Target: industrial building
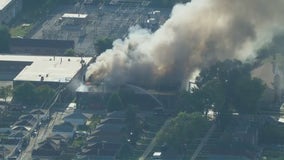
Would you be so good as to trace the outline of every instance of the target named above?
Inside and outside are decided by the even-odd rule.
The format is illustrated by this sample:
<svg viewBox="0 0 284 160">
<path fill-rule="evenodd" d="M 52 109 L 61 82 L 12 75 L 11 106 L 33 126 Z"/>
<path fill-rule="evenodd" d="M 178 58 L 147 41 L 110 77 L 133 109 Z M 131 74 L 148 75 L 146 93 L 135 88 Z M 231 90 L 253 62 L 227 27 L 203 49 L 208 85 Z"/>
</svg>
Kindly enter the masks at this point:
<svg viewBox="0 0 284 160">
<path fill-rule="evenodd" d="M 18 13 L 21 12 L 22 8 L 22 0 L 0 0 L 0 24 L 7 24 L 14 18 L 15 18 Z"/>
<path fill-rule="evenodd" d="M 20 54 L 39 55 L 54 55 L 58 56 L 62 55 L 69 49 L 74 49 L 75 45 L 75 42 L 72 40 L 55 40 L 35 39 L 27 39 L 15 38 L 11 38 L 10 45 L 10 52 L 14 54 Z"/>
<path fill-rule="evenodd" d="M 86 67 L 91 61 L 93 57 L 73 57 L 51 56 L 35 56 L 13 55 L 0 55 L 0 80 L 12 80 L 14 87 L 24 82 L 30 82 L 36 85 L 47 84 L 55 88 L 63 84 L 67 84 L 72 83 L 73 79 L 78 78 L 80 74 Z"/>
</svg>

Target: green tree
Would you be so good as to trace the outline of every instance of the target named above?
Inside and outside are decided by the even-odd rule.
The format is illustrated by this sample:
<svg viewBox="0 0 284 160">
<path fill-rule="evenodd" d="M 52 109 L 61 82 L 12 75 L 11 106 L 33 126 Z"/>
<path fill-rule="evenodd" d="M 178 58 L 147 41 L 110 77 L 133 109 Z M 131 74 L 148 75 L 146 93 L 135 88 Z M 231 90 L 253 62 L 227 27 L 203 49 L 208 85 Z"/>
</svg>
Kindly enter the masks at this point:
<svg viewBox="0 0 284 160">
<path fill-rule="evenodd" d="M 252 68 L 250 65 L 241 63 L 240 61 L 235 61 L 228 60 L 223 62 L 219 62 L 209 68 L 202 70 L 199 77 L 197 79 L 197 83 L 198 89 L 192 93 L 201 92 L 200 96 L 197 100 L 202 101 L 206 100 L 206 104 L 202 104 L 208 107 L 212 107 L 220 114 L 228 114 L 234 111 L 241 113 L 248 113 L 252 114 L 258 111 L 257 103 L 261 97 L 265 87 L 259 79 L 252 78 L 250 73 Z"/>
<path fill-rule="evenodd" d="M 24 82 L 15 88 L 13 94 L 13 99 L 15 102 L 30 106 L 35 105 L 41 105 L 44 103 L 49 101 L 55 94 L 55 90 L 48 86 L 49 85 L 44 85 L 36 87 L 35 85 L 29 82 Z"/>
<path fill-rule="evenodd" d="M 171 148 L 181 152 L 184 151 L 186 145 L 190 144 L 194 139 L 199 138 L 202 136 L 209 127 L 209 122 L 206 117 L 205 117 L 200 113 L 196 112 L 189 114 L 185 112 L 181 112 L 174 118 L 170 120 L 164 130 L 159 131 L 158 136 L 157 138 L 159 143 L 162 144 L 167 143 Z"/>
<path fill-rule="evenodd" d="M 5 101 L 6 103 L 6 101 L 9 95 L 10 97 L 12 94 L 12 87 L 10 84 L 9 86 L 1 87 L 0 90 L 0 97 L 4 99 Z"/>
<path fill-rule="evenodd" d="M 96 49 L 99 54 L 103 52 L 108 49 L 112 48 L 112 46 L 113 40 L 109 38 L 102 38 L 96 41 L 98 42 L 95 43 L 95 47 L 98 49 Z"/>
<path fill-rule="evenodd" d="M 0 26 L 0 52 L 9 52 L 10 44 L 10 39 L 11 35 L 10 35 L 8 27 L 1 25 Z"/>
<path fill-rule="evenodd" d="M 36 87 L 34 91 L 35 92 L 37 104 L 42 104 L 43 102 L 51 100 L 51 99 L 55 94 L 55 90 L 50 87 L 47 85 L 41 85 L 43 86 Z"/>
<path fill-rule="evenodd" d="M 67 49 L 64 54 L 64 56 L 71 56 L 69 57 L 73 56 L 76 56 L 76 54 L 75 50 L 70 48 L 71 49 Z"/>
<path fill-rule="evenodd" d="M 24 82 L 15 88 L 13 94 L 13 100 L 18 103 L 20 103 L 24 105 L 33 105 L 37 103 L 35 91 L 36 86 L 29 82 Z"/>
</svg>

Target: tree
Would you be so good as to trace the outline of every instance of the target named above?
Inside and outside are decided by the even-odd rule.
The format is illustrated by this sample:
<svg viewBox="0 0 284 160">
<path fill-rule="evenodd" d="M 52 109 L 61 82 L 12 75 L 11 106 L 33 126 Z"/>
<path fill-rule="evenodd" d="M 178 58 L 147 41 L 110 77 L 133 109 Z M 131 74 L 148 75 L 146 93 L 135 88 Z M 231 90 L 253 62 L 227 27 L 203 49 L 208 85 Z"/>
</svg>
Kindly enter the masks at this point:
<svg viewBox="0 0 284 160">
<path fill-rule="evenodd" d="M 158 142 L 162 144 L 167 143 L 171 148 L 181 152 L 185 150 L 185 145 L 190 144 L 194 139 L 199 138 L 206 132 L 204 132 L 208 127 L 209 129 L 209 122 L 206 117 L 205 117 L 200 113 L 196 112 L 189 114 L 185 112 L 181 112 L 174 118 L 170 120 L 164 130 L 159 131 L 158 136 Z"/>
<path fill-rule="evenodd" d="M 11 38 L 8 27 L 1 25 L 0 26 L 0 52 L 9 52 L 10 44 L 10 36 Z"/>
<path fill-rule="evenodd" d="M 69 57 L 74 56 L 76 55 L 76 54 L 75 50 L 70 48 L 71 49 L 67 49 L 64 53 L 64 56 L 71 56 Z"/>
<path fill-rule="evenodd" d="M 33 105 L 37 103 L 35 91 L 36 86 L 29 82 L 24 82 L 15 88 L 13 94 L 13 98 L 15 102 L 20 103 L 24 105 Z"/>
<path fill-rule="evenodd" d="M 54 89 L 53 89 L 47 85 L 44 85 L 36 87 L 36 86 L 29 82 L 24 82 L 15 88 L 13 94 L 13 98 L 15 102 L 30 106 L 33 105 L 41 105 L 44 103 L 49 101 L 55 94 L 55 93 Z"/>
<path fill-rule="evenodd" d="M 0 90 L 0 97 L 4 99 L 5 101 L 6 103 L 6 101 L 9 95 L 10 97 L 12 92 L 12 87 L 10 84 L 9 86 L 1 87 Z"/>
<path fill-rule="evenodd" d="M 240 61 L 235 61 L 228 60 L 223 62 L 217 62 L 216 64 L 209 68 L 202 70 L 199 77 L 195 80 L 198 87 L 197 91 L 193 92 L 203 92 L 198 99 L 202 102 L 205 98 L 209 104 L 205 105 L 209 107 L 213 105 L 215 110 L 220 114 L 228 114 L 234 111 L 241 113 L 247 113 L 251 114 L 256 113 L 258 108 L 257 103 L 261 97 L 265 87 L 259 79 L 252 78 L 250 73 L 252 68 L 250 65 L 241 63 Z"/>
<path fill-rule="evenodd" d="M 98 40 L 97 41 L 95 44 L 95 45 L 97 49 L 97 51 L 99 54 L 103 52 L 108 49 L 112 48 L 112 46 L 113 40 L 109 38 L 102 38 Z"/>
<path fill-rule="evenodd" d="M 35 91 L 34 89 L 35 92 L 37 104 L 41 104 L 45 102 L 46 101 L 52 100 L 51 99 L 55 94 L 55 90 L 50 87 L 47 85 L 41 85 L 43 86 L 36 87 Z"/>
</svg>

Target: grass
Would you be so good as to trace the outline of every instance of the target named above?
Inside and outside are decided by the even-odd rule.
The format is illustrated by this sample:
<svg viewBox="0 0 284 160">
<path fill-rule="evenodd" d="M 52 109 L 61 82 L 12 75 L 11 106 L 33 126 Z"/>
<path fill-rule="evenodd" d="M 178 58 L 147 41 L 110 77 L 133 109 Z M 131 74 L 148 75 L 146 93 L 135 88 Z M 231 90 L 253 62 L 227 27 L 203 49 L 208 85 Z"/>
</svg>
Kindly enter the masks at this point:
<svg viewBox="0 0 284 160">
<path fill-rule="evenodd" d="M 32 28 L 33 25 L 27 26 L 17 25 L 19 26 L 17 26 L 13 28 L 12 27 L 10 31 L 11 37 L 24 37 L 29 33 Z"/>
</svg>

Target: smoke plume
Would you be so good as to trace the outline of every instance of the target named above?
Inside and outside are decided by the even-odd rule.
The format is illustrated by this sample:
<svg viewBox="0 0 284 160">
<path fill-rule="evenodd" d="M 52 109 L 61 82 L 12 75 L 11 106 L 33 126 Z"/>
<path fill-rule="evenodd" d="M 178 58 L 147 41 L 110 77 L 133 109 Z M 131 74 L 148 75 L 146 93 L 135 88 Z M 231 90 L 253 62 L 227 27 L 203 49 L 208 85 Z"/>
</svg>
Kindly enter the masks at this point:
<svg viewBox="0 0 284 160">
<path fill-rule="evenodd" d="M 127 38 L 114 41 L 112 49 L 106 51 L 96 58 L 96 62 L 90 65 L 86 74 L 87 78 L 96 81 L 106 81 L 112 84 L 119 84 L 130 83 L 152 88 L 161 88 L 165 87 L 172 88 L 179 88 L 183 82 L 189 78 L 194 71 L 210 65 L 218 60 L 233 59 L 245 60 L 250 58 L 254 58 L 254 52 L 265 44 L 271 41 L 274 36 L 283 30 L 284 21 L 283 17 L 284 11 L 284 0 L 275 0 L 271 1 L 265 0 L 194 0 L 190 3 L 176 5 L 173 9 L 169 19 L 156 31 L 152 33 L 148 30 L 136 26 L 129 29 L 129 33 Z"/>
</svg>

